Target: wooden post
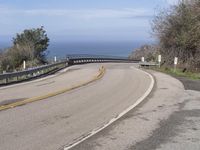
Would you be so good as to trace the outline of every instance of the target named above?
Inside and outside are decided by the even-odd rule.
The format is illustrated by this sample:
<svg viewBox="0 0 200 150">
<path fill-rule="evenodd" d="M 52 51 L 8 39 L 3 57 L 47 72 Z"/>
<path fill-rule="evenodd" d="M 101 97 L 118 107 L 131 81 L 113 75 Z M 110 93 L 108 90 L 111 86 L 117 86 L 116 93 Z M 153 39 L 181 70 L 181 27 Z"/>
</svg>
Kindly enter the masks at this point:
<svg viewBox="0 0 200 150">
<path fill-rule="evenodd" d="M 158 55 L 158 63 L 160 69 L 161 59 L 161 55 Z"/>
</svg>

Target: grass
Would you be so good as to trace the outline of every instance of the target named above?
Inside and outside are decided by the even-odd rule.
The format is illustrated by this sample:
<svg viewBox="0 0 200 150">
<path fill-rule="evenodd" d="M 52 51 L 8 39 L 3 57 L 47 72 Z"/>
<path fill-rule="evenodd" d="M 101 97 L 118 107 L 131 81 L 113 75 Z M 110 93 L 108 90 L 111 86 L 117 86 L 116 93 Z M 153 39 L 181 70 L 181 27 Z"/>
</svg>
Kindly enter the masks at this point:
<svg viewBox="0 0 200 150">
<path fill-rule="evenodd" d="M 153 70 L 159 71 L 165 73 L 169 74 L 174 76 L 183 77 L 194 80 L 200 80 L 200 73 L 196 73 L 187 71 L 183 72 L 182 69 L 178 69 L 174 70 L 174 68 L 162 67 L 160 68 L 154 68 Z"/>
</svg>

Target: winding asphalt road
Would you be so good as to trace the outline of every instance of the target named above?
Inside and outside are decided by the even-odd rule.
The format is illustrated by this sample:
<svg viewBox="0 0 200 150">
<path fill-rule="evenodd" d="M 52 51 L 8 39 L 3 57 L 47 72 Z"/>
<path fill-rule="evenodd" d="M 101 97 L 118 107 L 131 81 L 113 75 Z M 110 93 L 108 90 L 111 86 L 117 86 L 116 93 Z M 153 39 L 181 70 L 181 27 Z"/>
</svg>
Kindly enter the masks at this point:
<svg viewBox="0 0 200 150">
<path fill-rule="evenodd" d="M 40 101 L 35 102 L 18 107 L 2 111 L 0 111 L 0 150 L 14 150 L 18 149 L 23 150 L 31 150 L 35 149 L 40 150 L 50 150 L 63 149 L 65 146 L 70 144 L 85 136 L 94 129 L 102 126 L 108 122 L 134 103 L 146 92 L 150 85 L 151 79 L 148 75 L 141 71 L 133 68 L 133 64 L 113 64 L 104 64 L 106 69 L 106 73 L 103 78 L 86 86 L 74 90 L 67 93 L 62 94 Z M 89 64 L 87 65 L 82 65 L 77 68 L 81 69 L 89 69 L 87 70 L 96 69 L 96 71 L 101 64 Z M 14 91 L 18 89 L 18 85 L 9 89 Z M 79 71 L 74 69 L 74 73 L 81 75 Z M 55 77 L 59 79 L 60 75 Z"/>
</svg>

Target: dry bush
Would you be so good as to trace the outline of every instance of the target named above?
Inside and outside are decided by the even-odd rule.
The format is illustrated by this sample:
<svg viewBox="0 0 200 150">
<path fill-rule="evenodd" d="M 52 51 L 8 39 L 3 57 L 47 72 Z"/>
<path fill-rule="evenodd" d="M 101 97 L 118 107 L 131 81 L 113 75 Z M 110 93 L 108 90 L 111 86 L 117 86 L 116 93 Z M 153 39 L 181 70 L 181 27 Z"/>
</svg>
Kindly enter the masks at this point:
<svg viewBox="0 0 200 150">
<path fill-rule="evenodd" d="M 146 61 L 153 61 L 155 62 L 157 58 L 158 50 L 159 48 L 158 47 L 154 45 L 155 46 L 151 45 L 147 45 L 148 44 L 141 46 L 141 47 L 134 50 L 133 51 L 131 55 L 130 54 L 129 58 L 135 60 L 140 60 L 142 56 L 143 57 L 144 57 Z"/>
<path fill-rule="evenodd" d="M 180 1 L 180 3 L 176 6 L 171 7 L 169 10 L 164 10 L 157 15 L 154 19 L 152 23 L 153 34 L 158 38 L 160 47 L 161 47 L 160 52 L 165 60 L 167 64 L 173 64 L 173 60 L 175 56 L 179 58 L 179 63 L 186 68 L 200 68 L 200 1 L 198 0 L 191 0 L 189 1 Z"/>
</svg>

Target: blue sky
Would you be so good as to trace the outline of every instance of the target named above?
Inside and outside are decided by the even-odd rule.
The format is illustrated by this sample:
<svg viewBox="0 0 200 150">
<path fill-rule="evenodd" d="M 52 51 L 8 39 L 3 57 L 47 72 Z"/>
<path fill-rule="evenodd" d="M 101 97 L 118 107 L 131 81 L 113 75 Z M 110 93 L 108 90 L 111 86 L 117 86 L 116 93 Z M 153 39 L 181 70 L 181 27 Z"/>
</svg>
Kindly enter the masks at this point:
<svg viewBox="0 0 200 150">
<path fill-rule="evenodd" d="M 155 14 L 159 9 L 176 3 L 177 0 L 108 0 L 0 0 L 0 41 L 11 41 L 14 36 L 19 33 L 28 28 L 34 28 L 44 26 L 47 31 L 48 35 L 52 41 L 140 41 L 144 40 L 145 41 L 152 40 L 150 34 L 151 31 L 150 22 Z"/>
</svg>

